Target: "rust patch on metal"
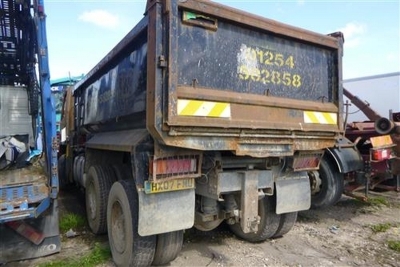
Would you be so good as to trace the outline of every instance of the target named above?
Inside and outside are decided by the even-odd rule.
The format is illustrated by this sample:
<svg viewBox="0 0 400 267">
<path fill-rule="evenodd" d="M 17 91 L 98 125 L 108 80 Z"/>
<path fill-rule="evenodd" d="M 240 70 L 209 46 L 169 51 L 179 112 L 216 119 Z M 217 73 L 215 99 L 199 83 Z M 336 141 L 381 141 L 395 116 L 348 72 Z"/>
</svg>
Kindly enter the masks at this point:
<svg viewBox="0 0 400 267">
<path fill-rule="evenodd" d="M 2 186 L 6 185 L 11 187 L 12 186 L 16 186 L 25 184 L 46 183 L 47 179 L 46 174 L 42 166 L 41 167 L 38 162 L 37 164 L 18 169 L 8 170 L 0 172 L 0 185 Z"/>
</svg>

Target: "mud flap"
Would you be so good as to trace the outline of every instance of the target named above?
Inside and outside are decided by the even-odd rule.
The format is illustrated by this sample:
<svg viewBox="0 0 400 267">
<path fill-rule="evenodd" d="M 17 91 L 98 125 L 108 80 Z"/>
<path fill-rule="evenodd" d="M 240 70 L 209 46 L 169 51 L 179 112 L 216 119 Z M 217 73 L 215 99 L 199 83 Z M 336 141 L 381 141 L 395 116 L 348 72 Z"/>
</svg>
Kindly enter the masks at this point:
<svg viewBox="0 0 400 267">
<path fill-rule="evenodd" d="M 189 190 L 185 190 L 152 194 L 147 194 L 143 191 L 138 191 L 139 199 L 139 221 L 138 232 L 141 236 L 145 236 L 191 228 L 194 224 L 195 206 L 195 192 L 194 188 Z"/>
<path fill-rule="evenodd" d="M 335 163 L 338 167 L 340 173 L 346 173 L 359 170 L 364 170 L 364 161 L 359 151 L 354 144 L 345 138 L 341 138 L 337 140 L 338 144 L 337 147 L 329 148 L 328 147 L 327 151 L 334 159 Z"/>
<path fill-rule="evenodd" d="M 59 224 L 58 203 L 55 199 L 48 212 L 43 213 L 43 215 L 35 219 L 28 219 L 12 224 L 9 226 L 5 223 L 0 225 L 0 265 L 9 262 L 29 259 L 41 257 L 53 254 L 59 252 L 61 248 L 61 243 L 59 229 Z M 40 244 L 35 244 L 38 240 Z"/>
<path fill-rule="evenodd" d="M 281 177 L 275 181 L 276 189 L 276 203 L 276 213 L 279 214 L 304 210 L 308 210 L 311 205 L 311 195 L 310 184 L 308 176 L 306 172 L 298 172 L 294 173 L 291 173 L 290 176 Z"/>
</svg>

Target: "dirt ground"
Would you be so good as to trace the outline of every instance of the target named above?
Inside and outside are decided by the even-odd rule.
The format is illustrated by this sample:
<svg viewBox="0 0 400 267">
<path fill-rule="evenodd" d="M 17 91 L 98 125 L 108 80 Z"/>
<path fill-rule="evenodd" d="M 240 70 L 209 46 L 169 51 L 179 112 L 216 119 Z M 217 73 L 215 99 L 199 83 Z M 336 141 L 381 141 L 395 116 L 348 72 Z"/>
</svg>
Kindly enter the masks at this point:
<svg viewBox="0 0 400 267">
<path fill-rule="evenodd" d="M 290 232 L 281 238 L 255 244 L 248 243 L 237 238 L 223 225 L 211 232 L 202 232 L 194 229 L 186 230 L 183 249 L 177 258 L 167 266 L 207 266 L 211 267 L 222 266 L 334 266 L 400 266 L 400 253 L 388 248 L 388 240 L 400 241 L 400 193 L 393 192 L 375 193 L 370 195 L 371 199 L 384 199 L 388 200 L 383 205 L 376 202 L 368 204 L 343 196 L 340 202 L 336 205 L 327 209 L 303 211 L 299 213 L 298 221 Z M 107 236 L 96 237 L 88 231 L 84 231 L 74 238 L 63 238 L 62 249 L 60 253 L 39 259 L 8 264 L 7 266 L 36 266 L 41 263 L 55 261 L 62 259 L 79 257 L 90 251 L 96 241 L 107 245 Z M 60 199 L 61 216 L 67 212 L 84 213 L 83 198 L 69 192 L 61 194 Z M 381 232 L 374 232 L 372 228 L 380 225 L 389 225 L 388 230 Z M 108 263 L 102 264 L 102 267 L 114 266 L 111 259 Z"/>
</svg>

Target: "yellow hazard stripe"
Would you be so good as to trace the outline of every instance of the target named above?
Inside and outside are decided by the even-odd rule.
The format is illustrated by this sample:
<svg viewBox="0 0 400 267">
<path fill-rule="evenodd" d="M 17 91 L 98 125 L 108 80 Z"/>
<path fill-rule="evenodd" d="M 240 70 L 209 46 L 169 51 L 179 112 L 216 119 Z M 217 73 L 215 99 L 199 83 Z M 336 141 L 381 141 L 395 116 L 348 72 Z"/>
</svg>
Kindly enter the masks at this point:
<svg viewBox="0 0 400 267">
<path fill-rule="evenodd" d="M 307 123 L 326 124 L 337 124 L 337 114 L 335 113 L 320 112 L 310 111 L 304 111 L 304 122 Z"/>
<path fill-rule="evenodd" d="M 231 116 L 231 112 L 230 103 L 217 102 L 205 101 L 196 100 L 178 99 L 177 112 L 178 116 L 200 116 L 209 117 L 230 118 Z"/>
</svg>

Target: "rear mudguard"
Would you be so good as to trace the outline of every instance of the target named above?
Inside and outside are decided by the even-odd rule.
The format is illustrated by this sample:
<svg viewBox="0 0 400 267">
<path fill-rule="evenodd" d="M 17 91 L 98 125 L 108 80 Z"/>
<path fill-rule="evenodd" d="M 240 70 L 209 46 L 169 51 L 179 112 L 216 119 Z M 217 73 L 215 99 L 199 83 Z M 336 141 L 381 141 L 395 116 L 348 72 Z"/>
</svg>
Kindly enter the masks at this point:
<svg viewBox="0 0 400 267">
<path fill-rule="evenodd" d="M 37 218 L 12 222 L 14 226 L 19 224 L 23 227 L 13 227 L 17 229 L 15 230 L 6 223 L 0 224 L 0 265 L 9 262 L 37 258 L 53 254 L 59 252 L 61 247 L 61 243 L 59 231 L 59 226 L 58 203 L 56 198 L 50 206 L 49 211 Z M 34 232 L 28 230 L 24 231 L 23 229 L 33 229 Z M 16 232 L 20 230 L 21 234 Z"/>
<path fill-rule="evenodd" d="M 344 174 L 350 172 L 364 169 L 364 162 L 362 157 L 360 153 L 356 147 L 355 144 L 350 141 L 345 137 L 341 137 L 341 138 L 337 140 L 337 144 L 334 147 L 326 149 L 326 156 L 330 159 L 334 161 L 340 172 Z"/>
</svg>

